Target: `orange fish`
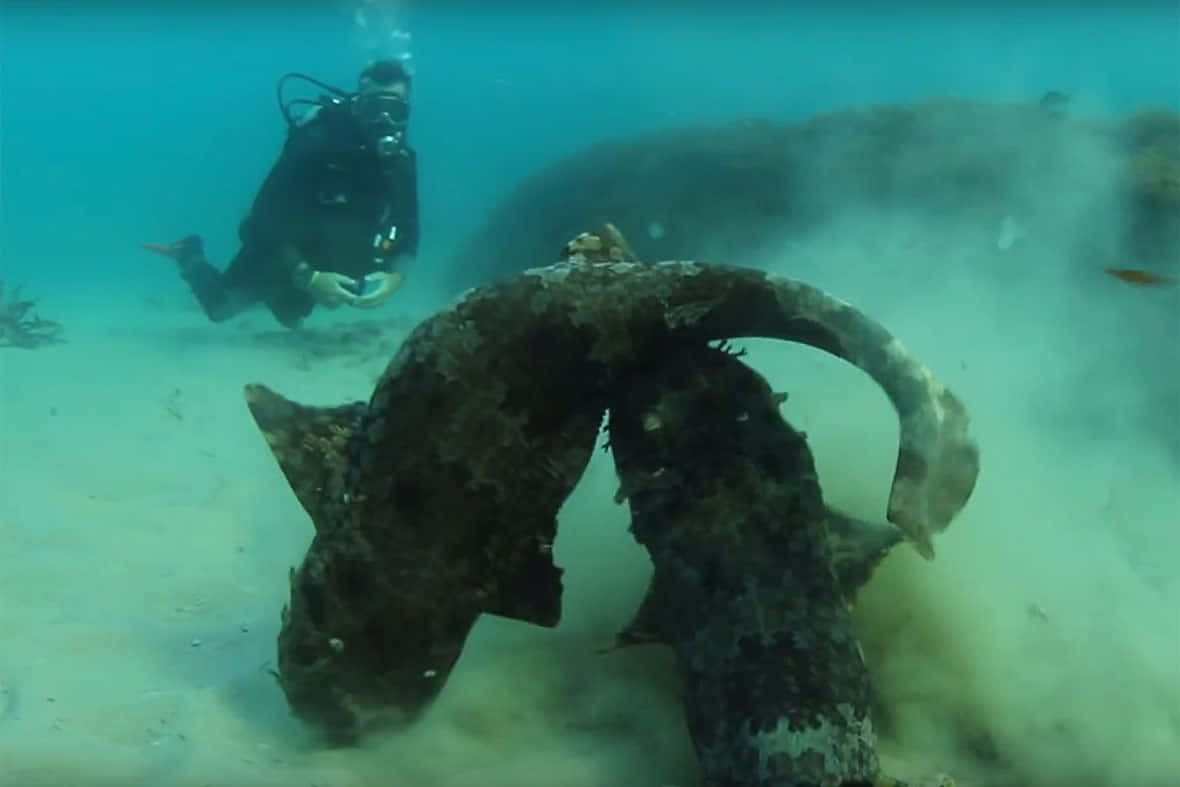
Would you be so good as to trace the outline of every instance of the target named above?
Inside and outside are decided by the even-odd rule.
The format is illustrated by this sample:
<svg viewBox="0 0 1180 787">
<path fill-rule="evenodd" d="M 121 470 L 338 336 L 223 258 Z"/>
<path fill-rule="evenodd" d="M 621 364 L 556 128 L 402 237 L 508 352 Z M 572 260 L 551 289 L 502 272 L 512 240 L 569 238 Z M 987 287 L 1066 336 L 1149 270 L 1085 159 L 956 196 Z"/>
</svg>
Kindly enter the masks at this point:
<svg viewBox="0 0 1180 787">
<path fill-rule="evenodd" d="M 1176 284 L 1176 278 L 1141 269 L 1123 269 L 1107 268 L 1105 272 L 1125 282 L 1141 285 L 1150 285 L 1159 286 Z"/>
</svg>

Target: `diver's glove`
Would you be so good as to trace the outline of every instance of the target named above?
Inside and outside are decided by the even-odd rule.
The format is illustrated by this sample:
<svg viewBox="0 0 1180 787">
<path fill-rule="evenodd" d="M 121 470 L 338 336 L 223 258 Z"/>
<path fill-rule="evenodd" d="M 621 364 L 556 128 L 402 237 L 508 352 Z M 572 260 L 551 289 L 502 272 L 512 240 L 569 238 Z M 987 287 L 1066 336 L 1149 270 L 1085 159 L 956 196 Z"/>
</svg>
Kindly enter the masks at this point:
<svg viewBox="0 0 1180 787">
<path fill-rule="evenodd" d="M 335 308 L 342 304 L 354 304 L 358 297 L 355 292 L 359 285 L 356 280 L 342 274 L 311 269 L 306 263 L 301 263 L 296 268 L 293 276 L 296 286 L 308 293 L 318 304 L 330 308 Z"/>
<path fill-rule="evenodd" d="M 375 286 L 373 290 L 355 298 L 351 305 L 361 308 L 373 308 L 383 303 L 399 289 L 404 280 L 404 275 L 399 272 L 374 272 L 365 276 L 365 283 Z"/>
</svg>

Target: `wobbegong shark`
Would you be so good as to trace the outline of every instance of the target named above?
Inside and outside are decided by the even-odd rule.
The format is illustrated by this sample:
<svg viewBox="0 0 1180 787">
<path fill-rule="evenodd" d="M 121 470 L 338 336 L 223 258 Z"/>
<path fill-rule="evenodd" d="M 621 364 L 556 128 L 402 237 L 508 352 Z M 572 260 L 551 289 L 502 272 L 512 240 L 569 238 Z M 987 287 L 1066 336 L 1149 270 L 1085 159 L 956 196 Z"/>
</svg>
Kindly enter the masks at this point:
<svg viewBox="0 0 1180 787">
<path fill-rule="evenodd" d="M 900 417 L 899 449 L 886 517 L 923 556 L 933 558 L 933 538 L 966 504 L 978 472 L 978 453 L 963 404 L 886 330 L 845 302 L 800 281 L 738 266 L 694 261 L 634 263 L 622 237 L 608 225 L 597 236 L 585 233 L 568 244 L 562 261 L 473 290 L 414 329 L 388 364 L 369 400 L 330 408 L 299 405 L 256 383 L 245 387 L 249 409 L 316 530 L 306 557 L 290 575 L 291 594 L 279 633 L 277 677 L 294 713 L 337 741 L 351 741 L 372 723 L 416 718 L 442 689 L 478 616 L 487 613 L 553 627 L 561 617 L 561 570 L 552 559 L 558 512 L 589 462 L 605 411 L 621 402 L 638 370 L 658 369 L 665 357 L 718 340 L 746 337 L 776 338 L 816 347 L 860 367 L 884 390 Z M 877 533 L 858 546 L 864 533 L 828 511 L 826 544 L 816 560 L 832 560 L 844 598 L 893 540 Z M 850 711 L 837 702 L 845 726 L 858 723 L 859 704 Z M 651 620 L 641 608 L 635 628 Z M 733 646 L 743 632 L 734 627 Z"/>
<path fill-rule="evenodd" d="M 633 621 L 618 635 L 617 646 L 656 642 L 670 646 L 677 656 L 687 727 L 710 787 L 883 785 L 870 712 L 871 686 L 849 609 L 859 587 L 901 535 L 897 528 L 862 522 L 826 507 L 806 439 L 784 421 L 778 409 L 782 399 L 760 375 L 723 349 L 686 344 L 669 350 L 659 364 L 637 371 L 620 386 L 610 402 L 608 428 L 610 446 L 631 513 L 631 532 L 650 554 L 654 570 L 649 588 Z"/>
</svg>

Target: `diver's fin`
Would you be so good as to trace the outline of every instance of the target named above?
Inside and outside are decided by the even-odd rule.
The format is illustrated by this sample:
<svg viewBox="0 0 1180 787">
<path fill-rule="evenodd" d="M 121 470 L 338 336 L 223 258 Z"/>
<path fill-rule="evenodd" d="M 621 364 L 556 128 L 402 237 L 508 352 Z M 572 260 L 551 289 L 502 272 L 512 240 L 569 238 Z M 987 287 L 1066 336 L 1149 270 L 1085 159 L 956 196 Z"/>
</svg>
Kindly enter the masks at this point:
<svg viewBox="0 0 1180 787">
<path fill-rule="evenodd" d="M 259 384 L 248 384 L 245 388 L 245 396 L 250 411 L 299 501 L 310 516 L 318 532 L 330 527 L 341 506 L 348 504 L 348 494 L 343 475 L 347 465 L 347 445 L 367 408 L 363 401 L 336 407 L 314 407 L 297 404 Z"/>
<path fill-rule="evenodd" d="M 483 611 L 488 613 L 553 628 L 560 620 L 562 587 L 561 577 L 563 571 L 553 563 L 551 548 L 532 543 L 520 545 L 512 560 L 499 560 L 497 590 L 487 601 Z"/>
<path fill-rule="evenodd" d="M 868 581 L 873 571 L 891 548 L 905 539 L 900 529 L 890 524 L 876 524 L 859 519 L 827 507 L 827 532 L 833 558 L 833 566 L 839 584 L 846 598 L 853 599 L 857 590 Z"/>
<path fill-rule="evenodd" d="M 204 258 L 203 242 L 200 236 L 193 234 L 181 238 L 169 244 L 165 244 L 150 242 L 140 242 L 141 248 L 165 256 L 182 264 Z"/>
</svg>

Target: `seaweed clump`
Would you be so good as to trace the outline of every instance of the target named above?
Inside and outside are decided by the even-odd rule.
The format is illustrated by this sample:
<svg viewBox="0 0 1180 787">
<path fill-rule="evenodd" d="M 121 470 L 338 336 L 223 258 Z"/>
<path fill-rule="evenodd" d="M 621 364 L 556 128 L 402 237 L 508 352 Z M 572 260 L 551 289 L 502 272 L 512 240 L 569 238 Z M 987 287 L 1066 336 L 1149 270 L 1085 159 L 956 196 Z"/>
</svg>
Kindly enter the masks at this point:
<svg viewBox="0 0 1180 787">
<path fill-rule="evenodd" d="M 33 310 L 36 304 L 34 300 L 21 298 L 21 285 L 15 285 L 6 301 L 4 297 L 5 283 L 0 280 L 0 346 L 31 349 L 44 345 L 63 341 L 60 337 L 62 327 L 59 323 L 39 317 Z"/>
</svg>

